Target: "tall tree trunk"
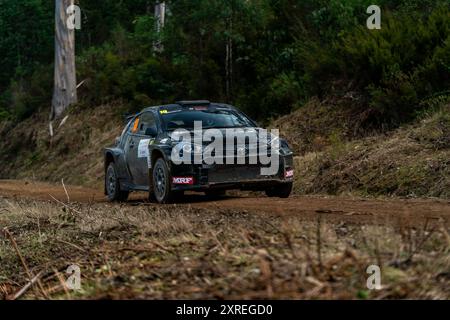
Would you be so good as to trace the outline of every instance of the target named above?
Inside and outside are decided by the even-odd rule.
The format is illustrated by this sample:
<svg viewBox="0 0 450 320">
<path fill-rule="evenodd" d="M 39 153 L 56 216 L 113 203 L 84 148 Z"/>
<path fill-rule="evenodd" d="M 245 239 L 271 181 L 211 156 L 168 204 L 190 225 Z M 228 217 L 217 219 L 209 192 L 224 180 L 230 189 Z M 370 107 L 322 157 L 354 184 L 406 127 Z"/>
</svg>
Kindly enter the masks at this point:
<svg viewBox="0 0 450 320">
<path fill-rule="evenodd" d="M 227 36 L 226 43 L 226 56 L 225 61 L 226 83 L 226 98 L 228 103 L 232 102 L 231 101 L 233 80 L 233 41 L 232 37 L 233 27 L 233 21 L 231 16 L 228 22 L 228 29 L 229 35 Z"/>
<path fill-rule="evenodd" d="M 160 34 L 164 26 L 165 22 L 166 2 L 162 1 L 163 2 L 157 1 L 155 7 L 155 12 L 154 12 L 156 23 L 156 29 L 158 34 L 158 38 L 160 37 Z M 154 51 L 157 52 L 162 52 L 164 49 L 160 39 L 159 38 L 156 43 L 155 41 L 154 47 Z"/>
<path fill-rule="evenodd" d="M 60 117 L 68 106 L 77 102 L 77 97 L 75 59 L 75 30 L 69 28 L 67 21 L 69 17 L 67 13 L 68 7 L 74 4 L 74 0 L 55 0 L 55 58 L 54 81 L 54 89 L 52 105 L 51 118 L 52 120 Z"/>
</svg>

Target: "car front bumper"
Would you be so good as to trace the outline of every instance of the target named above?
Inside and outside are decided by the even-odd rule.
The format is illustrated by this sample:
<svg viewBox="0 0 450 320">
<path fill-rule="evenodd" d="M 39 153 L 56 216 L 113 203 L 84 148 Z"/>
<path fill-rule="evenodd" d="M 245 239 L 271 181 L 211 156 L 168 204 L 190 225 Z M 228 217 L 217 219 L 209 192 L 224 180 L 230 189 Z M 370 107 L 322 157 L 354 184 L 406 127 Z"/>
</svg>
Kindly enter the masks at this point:
<svg viewBox="0 0 450 320">
<path fill-rule="evenodd" d="M 172 179 L 172 190 L 185 191 L 189 190 L 204 191 L 212 189 L 229 189 L 252 190 L 256 191 L 265 189 L 286 183 L 292 183 L 294 179 L 293 156 L 280 156 L 279 166 L 275 175 L 261 175 L 261 165 L 251 165 L 247 164 L 243 165 L 228 165 L 224 164 L 216 165 L 176 165 L 171 163 L 170 167 Z"/>
</svg>

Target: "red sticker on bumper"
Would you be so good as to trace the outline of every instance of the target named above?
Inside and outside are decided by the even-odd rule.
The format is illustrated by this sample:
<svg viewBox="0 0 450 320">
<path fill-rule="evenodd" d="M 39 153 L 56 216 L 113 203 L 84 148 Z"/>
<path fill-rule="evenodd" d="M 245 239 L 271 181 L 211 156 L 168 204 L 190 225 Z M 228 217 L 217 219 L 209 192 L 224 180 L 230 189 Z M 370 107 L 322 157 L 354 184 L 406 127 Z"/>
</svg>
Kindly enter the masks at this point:
<svg viewBox="0 0 450 320">
<path fill-rule="evenodd" d="M 285 178 L 293 178 L 294 176 L 294 170 L 287 170 L 285 173 Z"/>
<path fill-rule="evenodd" d="M 173 177 L 173 184 L 184 185 L 193 185 L 194 183 L 194 178 L 192 177 Z"/>
</svg>

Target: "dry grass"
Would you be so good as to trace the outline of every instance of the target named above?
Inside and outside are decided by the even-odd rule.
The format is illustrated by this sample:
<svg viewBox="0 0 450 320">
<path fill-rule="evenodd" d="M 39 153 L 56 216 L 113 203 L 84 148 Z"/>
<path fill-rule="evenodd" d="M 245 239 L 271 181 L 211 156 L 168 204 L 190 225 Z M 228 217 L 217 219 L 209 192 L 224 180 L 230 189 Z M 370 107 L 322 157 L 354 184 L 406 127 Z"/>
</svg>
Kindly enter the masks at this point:
<svg viewBox="0 0 450 320">
<path fill-rule="evenodd" d="M 103 149 L 114 144 L 115 138 L 121 133 L 123 126 L 120 116 L 120 103 L 115 103 L 110 105 L 106 105 L 87 110 L 71 110 L 67 121 L 61 128 L 57 129 L 59 123 L 55 123 L 55 136 L 50 140 L 48 125 L 48 113 L 39 113 L 12 128 L 6 128 L 4 123 L 0 129 L 0 133 L 4 138 L 0 143 L 0 160 L 2 164 L 0 171 L 0 177 L 5 178 L 30 179 L 41 180 L 56 182 L 64 178 L 67 183 L 95 187 L 101 187 L 103 178 Z"/>
<path fill-rule="evenodd" d="M 136 203 L 132 207 L 106 204 L 64 206 L 54 203 L 0 199 L 0 225 L 11 233 L 32 275 L 39 275 L 46 295 L 52 299 L 80 298 L 85 299 L 113 298 L 188 299 L 264 299 L 269 298 L 306 299 L 409 298 L 450 299 L 450 243 L 447 226 L 439 221 L 430 221 L 421 226 L 400 225 L 390 221 L 375 221 L 370 225 L 353 225 L 348 223 L 327 221 L 326 215 L 318 215 L 317 220 L 305 220 L 300 216 L 280 216 L 249 212 L 183 208 L 175 206 L 157 206 Z M 0 297 L 11 297 L 27 284 L 30 277 L 25 271 L 8 237 L 0 237 Z M 66 268 L 74 263 L 81 267 L 82 291 L 76 292 L 65 290 L 62 279 L 66 277 Z M 383 290 L 370 292 L 366 287 L 366 268 L 372 264 L 381 264 Z M 44 295 L 35 284 L 21 296 L 26 299 L 43 299 Z"/>
<path fill-rule="evenodd" d="M 312 152 L 320 152 L 326 150 L 328 146 L 351 141 L 356 139 L 373 135 L 380 130 L 375 129 L 367 122 L 368 114 L 361 112 L 362 108 L 360 105 L 361 101 L 358 97 L 353 96 L 354 93 L 349 93 L 343 97 L 331 97 L 323 101 L 316 98 L 311 99 L 310 101 L 290 114 L 279 118 L 271 123 L 271 127 L 280 129 L 282 136 L 288 140 L 296 155 L 300 156 Z"/>
</svg>

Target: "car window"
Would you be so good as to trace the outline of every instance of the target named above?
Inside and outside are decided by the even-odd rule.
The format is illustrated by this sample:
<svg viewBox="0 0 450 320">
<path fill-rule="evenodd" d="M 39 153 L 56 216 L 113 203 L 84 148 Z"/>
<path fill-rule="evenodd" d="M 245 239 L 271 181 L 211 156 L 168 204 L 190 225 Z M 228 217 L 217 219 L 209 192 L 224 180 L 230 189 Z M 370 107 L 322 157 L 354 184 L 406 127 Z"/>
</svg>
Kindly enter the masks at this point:
<svg viewBox="0 0 450 320">
<path fill-rule="evenodd" d="M 152 112 L 147 112 L 145 113 L 144 113 L 140 116 L 140 120 L 138 124 L 138 133 L 144 135 L 146 131 L 148 128 L 152 128 L 155 130 L 157 130 L 157 125 L 156 120 Z"/>
<path fill-rule="evenodd" d="M 252 124 L 244 117 L 235 112 L 228 110 L 184 110 L 176 112 L 162 114 L 162 118 L 166 126 L 167 130 L 175 130 L 179 128 L 190 129 L 194 128 L 194 123 L 197 121 L 201 122 L 204 128 L 237 128 L 241 127 L 252 126 Z"/>
</svg>

